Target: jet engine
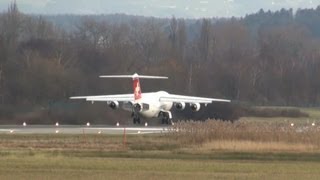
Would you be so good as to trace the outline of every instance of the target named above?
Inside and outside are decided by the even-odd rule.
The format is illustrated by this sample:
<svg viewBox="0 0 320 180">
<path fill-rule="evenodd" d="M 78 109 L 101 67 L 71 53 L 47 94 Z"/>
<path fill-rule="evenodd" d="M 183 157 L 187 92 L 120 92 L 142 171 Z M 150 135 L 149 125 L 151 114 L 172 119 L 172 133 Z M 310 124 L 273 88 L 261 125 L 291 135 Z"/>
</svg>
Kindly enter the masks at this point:
<svg viewBox="0 0 320 180">
<path fill-rule="evenodd" d="M 108 103 L 109 107 L 113 109 L 118 109 L 119 107 L 119 102 L 117 101 L 112 101 Z"/>
<path fill-rule="evenodd" d="M 199 111 L 201 106 L 200 103 L 192 103 L 194 104 L 190 104 L 190 106 L 193 112 L 195 112 Z"/>
<path fill-rule="evenodd" d="M 137 112 L 141 112 L 142 110 L 143 109 L 141 104 L 139 103 L 137 103 L 133 105 L 134 111 Z"/>
<path fill-rule="evenodd" d="M 173 105 L 177 108 L 176 109 L 180 110 L 184 110 L 186 105 L 184 102 L 179 102 L 181 103 L 176 103 Z"/>
<path fill-rule="evenodd" d="M 141 103 L 135 103 L 137 104 L 133 104 L 133 108 L 135 112 L 140 112 L 144 111 L 149 110 L 149 104 Z"/>
</svg>

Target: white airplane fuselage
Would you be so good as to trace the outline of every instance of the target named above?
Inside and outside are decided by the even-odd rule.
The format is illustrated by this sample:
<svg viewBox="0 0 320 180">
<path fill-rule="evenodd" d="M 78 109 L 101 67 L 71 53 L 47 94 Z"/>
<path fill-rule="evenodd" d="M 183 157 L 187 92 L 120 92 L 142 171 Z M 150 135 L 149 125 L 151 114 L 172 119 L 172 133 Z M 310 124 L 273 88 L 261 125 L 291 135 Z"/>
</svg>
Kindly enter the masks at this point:
<svg viewBox="0 0 320 180">
<path fill-rule="evenodd" d="M 171 102 L 160 102 L 159 100 L 161 96 L 170 94 L 164 91 L 157 91 L 159 92 L 155 92 L 143 93 L 141 94 L 142 98 L 133 102 L 129 102 L 131 103 L 131 104 L 127 103 L 124 104 L 123 109 L 127 110 L 128 111 L 132 111 L 132 107 L 130 107 L 131 105 L 133 103 L 145 104 L 149 105 L 149 108 L 144 110 L 144 108 L 142 111 L 138 112 L 139 115 L 145 118 L 154 118 L 158 117 L 160 112 L 165 111 L 163 112 L 170 111 L 173 106 L 173 103 Z"/>
</svg>

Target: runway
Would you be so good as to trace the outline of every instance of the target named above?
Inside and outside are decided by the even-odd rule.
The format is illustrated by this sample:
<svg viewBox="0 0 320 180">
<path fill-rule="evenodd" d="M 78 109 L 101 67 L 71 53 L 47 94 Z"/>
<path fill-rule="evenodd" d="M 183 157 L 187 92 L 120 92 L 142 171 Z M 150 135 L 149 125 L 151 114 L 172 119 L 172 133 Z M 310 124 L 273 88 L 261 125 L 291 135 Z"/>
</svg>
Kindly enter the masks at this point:
<svg viewBox="0 0 320 180">
<path fill-rule="evenodd" d="M 123 134 L 124 132 L 127 134 L 150 134 L 165 133 L 169 132 L 169 127 L 165 126 L 155 126 L 145 127 L 133 126 L 127 127 L 107 126 L 90 126 L 90 127 L 78 125 L 63 125 L 59 126 L 49 125 L 35 125 L 21 126 L 15 125 L 17 126 L 11 125 L 0 125 L 0 134 Z"/>
</svg>

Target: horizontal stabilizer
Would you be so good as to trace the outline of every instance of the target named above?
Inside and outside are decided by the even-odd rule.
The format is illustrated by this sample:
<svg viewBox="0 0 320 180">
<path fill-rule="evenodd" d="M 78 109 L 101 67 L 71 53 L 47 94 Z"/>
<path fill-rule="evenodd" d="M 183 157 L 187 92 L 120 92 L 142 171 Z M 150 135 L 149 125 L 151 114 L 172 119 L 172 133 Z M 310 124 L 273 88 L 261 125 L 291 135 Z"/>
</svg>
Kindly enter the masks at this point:
<svg viewBox="0 0 320 180">
<path fill-rule="evenodd" d="M 168 77 L 162 76 L 155 76 L 143 75 L 139 75 L 136 73 L 132 75 L 102 75 L 98 77 L 103 78 L 127 78 L 138 79 L 136 78 L 145 79 L 168 79 Z"/>
</svg>

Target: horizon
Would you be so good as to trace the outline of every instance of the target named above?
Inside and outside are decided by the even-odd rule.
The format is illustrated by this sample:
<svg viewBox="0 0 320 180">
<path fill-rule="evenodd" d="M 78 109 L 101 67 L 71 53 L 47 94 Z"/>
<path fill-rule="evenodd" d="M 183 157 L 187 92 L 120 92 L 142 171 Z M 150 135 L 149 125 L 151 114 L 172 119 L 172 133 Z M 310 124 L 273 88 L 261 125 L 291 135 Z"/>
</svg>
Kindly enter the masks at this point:
<svg viewBox="0 0 320 180">
<path fill-rule="evenodd" d="M 248 0 L 225 0 L 221 1 L 215 0 L 200 0 L 196 1 L 192 0 L 178 0 L 174 1 L 168 0 L 154 0 L 150 1 L 144 0 L 124 0 L 120 2 L 116 2 L 108 0 L 103 1 L 101 0 L 93 0 L 89 2 L 84 0 L 79 1 L 75 0 L 68 0 L 67 2 L 63 2 L 63 0 L 16 0 L 16 2 L 20 11 L 26 14 L 60 15 L 66 14 L 79 15 L 121 14 L 152 17 L 167 18 L 174 16 L 178 18 L 210 18 L 215 17 L 219 18 L 238 17 L 243 17 L 249 14 L 255 13 L 262 9 L 265 11 L 270 11 L 274 12 L 283 9 L 293 9 L 294 12 L 299 9 L 313 9 L 320 5 L 320 0 L 275 0 L 271 1 L 265 0 L 257 0 L 253 3 Z M 5 12 L 13 1 L 14 0 L 1 0 L 0 5 L 0 12 Z"/>
</svg>

